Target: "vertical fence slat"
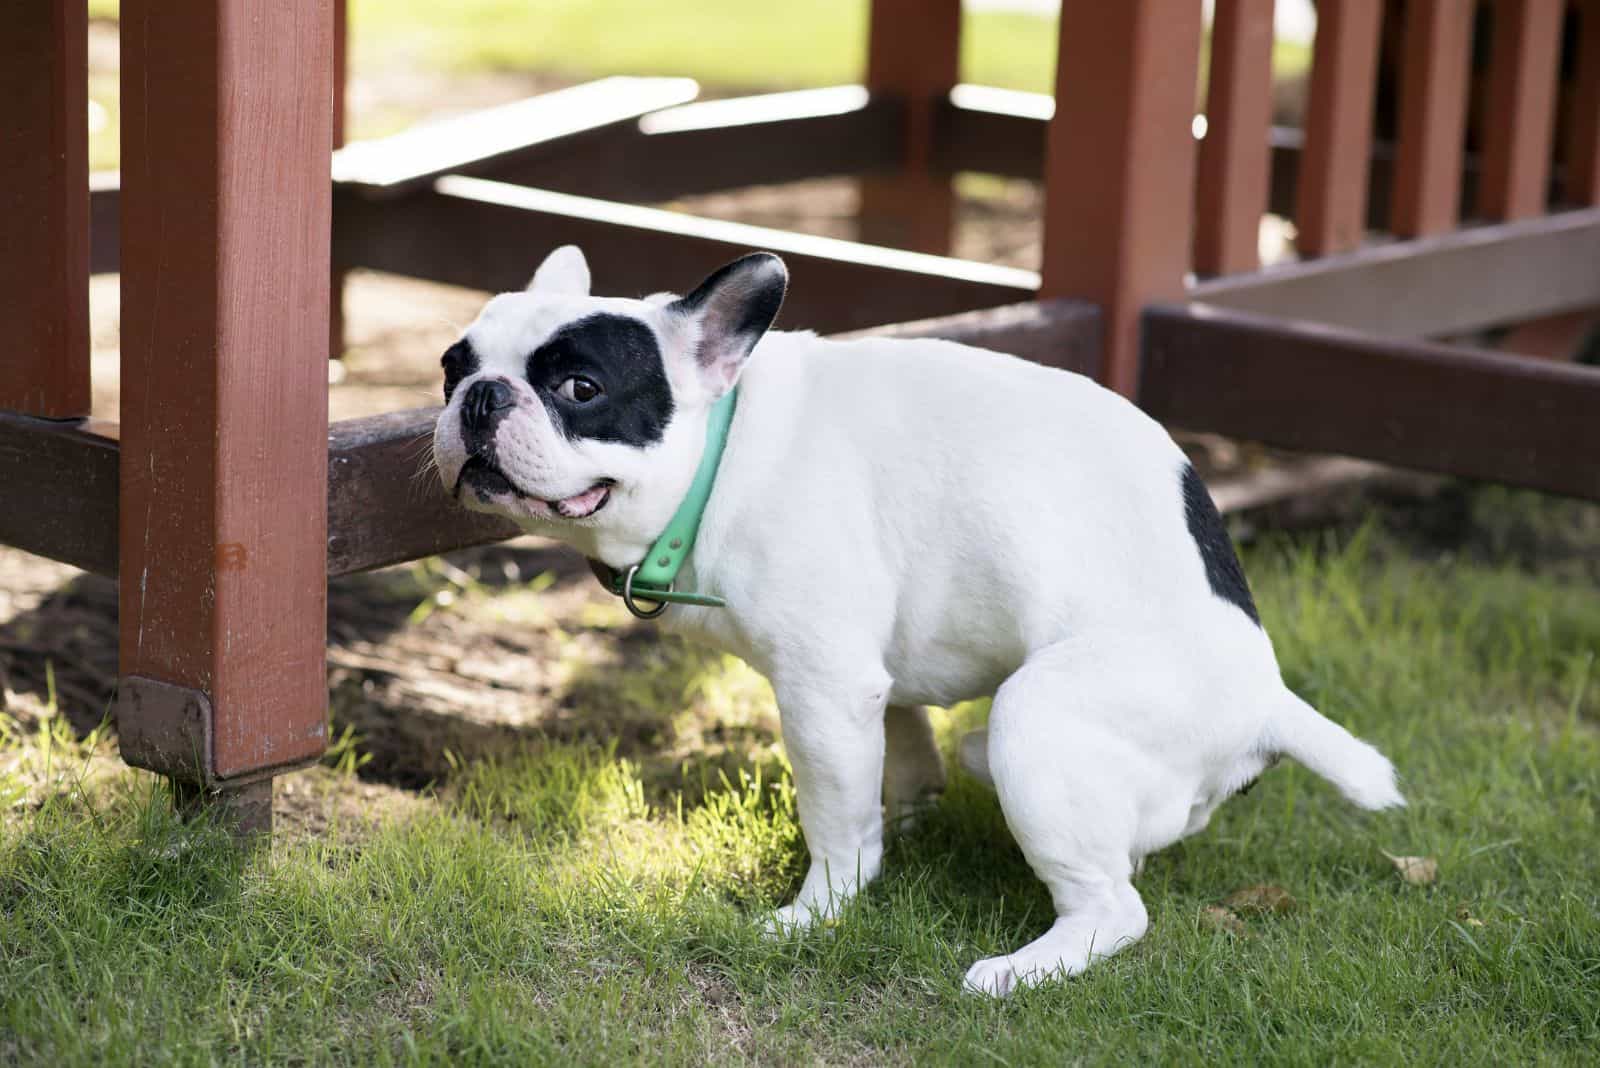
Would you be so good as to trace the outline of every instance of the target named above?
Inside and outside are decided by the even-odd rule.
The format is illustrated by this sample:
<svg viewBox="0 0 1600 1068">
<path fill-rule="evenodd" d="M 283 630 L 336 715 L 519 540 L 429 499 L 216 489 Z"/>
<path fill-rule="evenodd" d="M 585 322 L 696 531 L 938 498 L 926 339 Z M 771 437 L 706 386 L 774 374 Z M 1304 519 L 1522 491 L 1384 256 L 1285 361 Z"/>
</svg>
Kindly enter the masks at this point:
<svg viewBox="0 0 1600 1068">
<path fill-rule="evenodd" d="M 1579 6 L 1576 83 L 1574 87 L 1566 137 L 1566 175 L 1563 192 L 1565 200 L 1576 205 L 1600 205 L 1600 0 L 1581 0 Z"/>
<path fill-rule="evenodd" d="M 124 0 L 122 11 L 124 157 L 122 202 L 123 324 L 119 723 L 127 759 L 176 777 L 221 784 L 316 757 L 325 746 L 325 670 L 328 276 L 331 205 L 328 157 L 332 134 L 332 0 Z M 207 730 L 209 753 L 189 731 L 197 719 Z M 140 744 L 129 752 L 129 725 Z"/>
<path fill-rule="evenodd" d="M 1149 301 L 1183 298 L 1189 244 L 1173 236 L 1190 233 L 1194 202 L 1195 147 L 1192 134 L 1201 29 L 1200 3 L 1138 0 L 1104 3 L 1079 0 L 1063 5 L 1059 32 L 1055 113 L 1048 130 L 1041 296 L 1083 298 L 1101 304 L 1104 326 L 1103 381 L 1130 396 L 1138 383 L 1139 310 Z"/>
<path fill-rule="evenodd" d="M 952 241 L 955 202 L 950 176 L 933 170 L 939 110 L 959 77 L 960 0 L 873 0 L 871 6 L 866 82 L 869 91 L 902 99 L 907 107 L 900 170 L 866 175 L 860 179 L 862 238 L 870 242 L 941 254 L 949 253 Z"/>
<path fill-rule="evenodd" d="M 1217 0 L 1212 30 L 1206 112 L 1207 130 L 1198 148 L 1197 211 L 1195 222 L 1195 270 L 1204 276 L 1254 270 L 1259 264 L 1260 219 L 1267 207 L 1270 160 L 1269 136 L 1272 102 L 1273 0 Z"/>
<path fill-rule="evenodd" d="M 1381 0 L 1324 0 L 1319 6 L 1305 127 L 1305 140 L 1296 210 L 1299 252 L 1312 256 L 1353 249 L 1360 244 L 1364 235 L 1374 100 L 1382 7 Z"/>
<path fill-rule="evenodd" d="M 87 8 L 85 0 L 10 0 L 0 11 L 0 243 L 0 289 L 6 310 L 5 353 L 0 356 L 0 408 L 46 418 L 86 417 L 90 406 L 88 315 Z"/>
<path fill-rule="evenodd" d="M 1476 207 L 1479 215 L 1492 220 L 1511 220 L 1539 215 L 1545 210 L 1550 170 L 1560 29 L 1565 0 L 1497 0 L 1492 10 L 1492 41 L 1482 171 Z"/>
<path fill-rule="evenodd" d="M 1391 229 L 1400 237 L 1415 237 L 1450 231 L 1459 222 L 1462 163 L 1469 91 L 1470 51 L 1475 0 L 1411 0 L 1407 7 L 1401 77 L 1400 116 Z"/>
</svg>

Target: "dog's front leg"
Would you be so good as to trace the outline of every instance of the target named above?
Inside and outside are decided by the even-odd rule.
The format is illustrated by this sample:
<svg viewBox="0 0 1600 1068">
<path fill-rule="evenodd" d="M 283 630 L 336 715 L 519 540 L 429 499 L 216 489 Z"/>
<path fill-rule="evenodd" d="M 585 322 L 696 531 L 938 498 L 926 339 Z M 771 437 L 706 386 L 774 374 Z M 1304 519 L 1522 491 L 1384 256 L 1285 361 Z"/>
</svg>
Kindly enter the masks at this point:
<svg viewBox="0 0 1600 1068">
<path fill-rule="evenodd" d="M 794 673 L 774 678 L 784 742 L 793 769 L 800 822 L 810 854 L 810 869 L 795 900 L 772 916 L 769 927 L 779 932 L 800 928 L 834 917 L 846 902 L 879 873 L 883 849 L 881 798 L 885 741 L 884 714 L 891 682 L 880 670 L 842 677 L 822 671 Z"/>
</svg>

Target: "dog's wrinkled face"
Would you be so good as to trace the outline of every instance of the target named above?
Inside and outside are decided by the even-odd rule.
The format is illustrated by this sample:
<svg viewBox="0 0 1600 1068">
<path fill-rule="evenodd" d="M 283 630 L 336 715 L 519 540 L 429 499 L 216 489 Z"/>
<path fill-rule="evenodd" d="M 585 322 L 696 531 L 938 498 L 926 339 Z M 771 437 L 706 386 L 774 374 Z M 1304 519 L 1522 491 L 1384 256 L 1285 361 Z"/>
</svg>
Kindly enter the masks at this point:
<svg viewBox="0 0 1600 1068">
<path fill-rule="evenodd" d="M 568 245 L 549 254 L 525 292 L 497 295 L 443 357 L 445 405 L 434 430 L 434 459 L 446 490 L 467 508 L 506 515 L 531 531 L 562 538 L 598 555 L 609 540 L 622 553 L 637 543 L 647 546 L 679 503 L 699 461 L 708 408 L 735 384 L 746 358 L 770 325 L 782 301 L 787 275 L 780 259 L 765 253 L 748 256 L 717 271 L 687 297 L 630 300 L 590 297 L 588 267 L 578 248 Z"/>
</svg>

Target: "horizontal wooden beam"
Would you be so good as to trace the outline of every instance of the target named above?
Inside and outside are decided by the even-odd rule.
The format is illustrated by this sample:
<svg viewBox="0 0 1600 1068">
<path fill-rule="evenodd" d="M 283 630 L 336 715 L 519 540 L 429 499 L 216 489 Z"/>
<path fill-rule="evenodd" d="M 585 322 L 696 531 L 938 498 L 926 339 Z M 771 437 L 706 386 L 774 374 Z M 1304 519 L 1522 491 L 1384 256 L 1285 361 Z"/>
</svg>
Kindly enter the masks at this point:
<svg viewBox="0 0 1600 1068">
<path fill-rule="evenodd" d="M 1297 450 L 1340 453 L 1415 468 L 1600 500 L 1600 369 L 1423 342 L 1380 339 L 1342 329 L 1279 320 L 1200 305 L 1173 305 L 1148 308 L 1143 317 L 1143 357 L 1138 401 L 1155 419 L 1190 430 L 1214 432 Z"/>
<path fill-rule="evenodd" d="M 335 423 L 330 429 L 329 444 L 327 568 L 332 577 L 516 536 L 515 524 L 463 509 L 448 498 L 430 467 L 432 432 L 440 410 L 436 406 Z M 118 443 L 116 424 L 67 424 L 0 413 L 0 498 L 23 504 L 0 512 L 0 542 L 110 577 L 117 573 L 117 516 Z M 1099 312 L 1094 306 L 1072 301 L 1027 302 L 1018 305 L 882 328 L 867 333 L 899 337 L 941 337 L 1091 374 L 1098 350 Z"/>
<path fill-rule="evenodd" d="M 1386 337 L 1434 337 L 1454 335 L 1600 304 L 1600 209 L 1584 209 L 1517 222 L 1476 227 L 1407 242 L 1369 246 L 1354 252 L 1199 283 L 1190 289 L 1191 298 L 1221 307 L 1360 330 Z"/>
<path fill-rule="evenodd" d="M 1044 299 L 954 315 L 894 324 L 836 335 L 841 340 L 875 337 L 902 338 L 938 338 L 1007 354 L 1096 378 L 1100 371 L 1102 328 L 1101 308 L 1090 302 L 1065 299 Z"/>
<path fill-rule="evenodd" d="M 336 222 L 336 258 L 344 266 L 363 266 L 491 291 L 520 290 L 547 249 L 570 242 L 584 248 L 599 291 L 626 296 L 691 287 L 720 265 L 752 249 L 766 249 L 786 257 L 793 278 L 781 320 L 787 326 L 834 332 L 1012 303 L 1033 297 L 1038 277 L 1031 272 L 669 212 L 464 177 L 438 179 L 433 192 L 384 203 L 343 195 Z"/>
<path fill-rule="evenodd" d="M 0 543 L 104 575 L 114 575 L 117 561 L 119 457 L 114 425 L 40 419 L 0 411 L 0 501 Z"/>
<path fill-rule="evenodd" d="M 638 203 L 663 202 L 693 195 L 828 176 L 850 175 L 896 167 L 908 109 L 902 101 L 887 97 L 871 98 L 861 86 L 839 86 L 693 103 L 659 111 L 600 132 L 577 135 L 507 157 L 476 173 L 506 181 L 589 197 Z"/>
<path fill-rule="evenodd" d="M 433 406 L 335 423 L 330 429 L 328 569 L 330 576 L 351 573 L 517 536 L 519 529 L 510 521 L 466 510 L 448 497 L 432 467 L 433 430 L 441 409 Z"/>
<path fill-rule="evenodd" d="M 693 100 L 700 90 L 696 82 L 687 78 L 610 77 L 437 121 L 420 124 L 388 137 L 355 142 L 333 153 L 333 181 L 369 195 L 392 196 L 427 185 L 432 179 L 448 173 L 486 174 L 551 146 L 562 147 L 574 136 L 621 127 L 631 131 L 642 115 Z"/>
</svg>

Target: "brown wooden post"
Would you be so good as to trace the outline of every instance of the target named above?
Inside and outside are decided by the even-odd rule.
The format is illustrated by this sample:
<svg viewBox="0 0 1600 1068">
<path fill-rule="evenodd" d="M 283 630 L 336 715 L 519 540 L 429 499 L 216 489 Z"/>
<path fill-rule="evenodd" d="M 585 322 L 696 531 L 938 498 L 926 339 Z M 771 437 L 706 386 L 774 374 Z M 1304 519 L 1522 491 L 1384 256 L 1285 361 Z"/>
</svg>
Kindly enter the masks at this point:
<svg viewBox="0 0 1600 1068">
<path fill-rule="evenodd" d="M 1566 139 L 1564 196 L 1569 203 L 1581 205 L 1600 205 L 1600 0 L 1579 0 L 1576 85 L 1573 92 Z"/>
<path fill-rule="evenodd" d="M 190 785 L 179 793 L 226 799 L 246 824 L 270 818 L 270 775 L 319 756 L 325 744 L 326 682 L 324 671 L 327 448 L 325 345 L 328 338 L 332 39 L 331 0 L 123 0 L 122 397 L 120 524 L 120 676 L 116 719 L 124 758 Z"/>
<path fill-rule="evenodd" d="M 1490 64 L 1486 125 L 1483 140 L 1483 174 L 1478 189 L 1476 211 L 1487 219 L 1514 220 L 1544 213 L 1550 173 L 1560 30 L 1565 0 L 1497 0 L 1493 8 L 1493 39 Z"/>
<path fill-rule="evenodd" d="M 1085 298 L 1102 306 L 1105 349 L 1103 381 L 1130 396 L 1138 381 L 1139 313 L 1146 302 L 1183 297 L 1194 196 L 1195 148 L 1192 134 L 1202 19 L 1199 0 L 1065 0 L 1059 31 L 1055 113 L 1048 130 L 1041 296 Z"/>
<path fill-rule="evenodd" d="M 1411 0 L 1405 12 L 1406 23 L 1401 75 L 1400 116 L 1391 228 L 1398 237 L 1417 237 L 1455 229 L 1459 219 L 1462 162 L 1468 102 L 1471 36 L 1476 0 Z"/>
<path fill-rule="evenodd" d="M 1381 0 L 1322 0 L 1317 9 L 1318 19 L 1305 124 L 1305 142 L 1296 210 L 1297 246 L 1302 255 L 1314 256 L 1352 249 L 1360 244 L 1364 236 L 1374 100 L 1382 7 Z"/>
<path fill-rule="evenodd" d="M 348 0 L 333 0 L 333 41 L 332 148 L 337 149 L 346 144 L 348 99 Z M 332 265 L 330 290 L 329 351 L 331 358 L 338 359 L 343 353 L 346 341 L 343 305 L 346 271 L 336 260 Z"/>
<path fill-rule="evenodd" d="M 860 178 L 861 239 L 870 242 L 945 255 L 952 245 L 955 205 L 951 175 L 938 173 L 934 167 L 939 110 L 958 80 L 961 0 L 872 0 L 866 81 L 869 91 L 902 100 L 905 105 L 905 134 L 899 171 L 869 174 Z"/>
<path fill-rule="evenodd" d="M 0 357 L 0 408 L 46 418 L 75 418 L 89 415 L 90 377 L 88 325 L 89 216 L 87 146 L 87 8 L 85 0 L 11 0 L 0 8 L 0 254 L 0 306 L 5 309 L 5 354 Z"/>
<path fill-rule="evenodd" d="M 1268 202 L 1270 155 L 1269 137 L 1272 101 L 1273 0 L 1217 0 L 1212 31 L 1206 112 L 1207 130 L 1198 150 L 1197 199 L 1194 264 L 1197 274 L 1211 275 L 1250 271 L 1259 266 L 1259 226 Z"/>
</svg>

